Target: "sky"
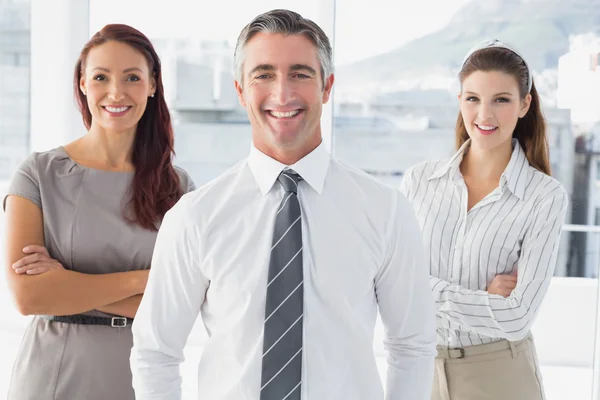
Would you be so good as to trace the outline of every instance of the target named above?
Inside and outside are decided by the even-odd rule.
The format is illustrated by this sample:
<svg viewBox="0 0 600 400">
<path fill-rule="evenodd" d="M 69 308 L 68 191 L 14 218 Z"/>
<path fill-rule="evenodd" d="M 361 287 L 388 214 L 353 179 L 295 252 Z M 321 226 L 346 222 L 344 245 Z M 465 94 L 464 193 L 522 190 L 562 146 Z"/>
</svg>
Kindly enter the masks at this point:
<svg viewBox="0 0 600 400">
<path fill-rule="evenodd" d="M 335 42 L 335 63 L 339 66 L 393 50 L 412 40 L 438 30 L 447 24 L 455 13 L 468 2 L 481 0 L 421 0 L 415 1 L 387 0 L 306 0 L 302 2 L 287 0 L 221 0 L 217 1 L 195 0 L 90 0 L 90 25 L 92 34 L 108 23 L 128 23 L 152 38 L 178 37 L 220 41 L 226 40 L 233 46 L 241 29 L 256 15 L 274 8 L 289 8 L 318 23 Z"/>
</svg>

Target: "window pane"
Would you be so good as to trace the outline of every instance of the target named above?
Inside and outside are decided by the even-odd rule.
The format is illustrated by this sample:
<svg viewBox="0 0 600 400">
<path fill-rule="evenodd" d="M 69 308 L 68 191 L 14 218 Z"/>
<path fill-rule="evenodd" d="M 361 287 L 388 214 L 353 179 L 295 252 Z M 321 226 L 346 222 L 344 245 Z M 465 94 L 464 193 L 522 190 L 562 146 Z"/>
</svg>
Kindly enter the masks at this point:
<svg viewBox="0 0 600 400">
<path fill-rule="evenodd" d="M 11 176 L 16 167 L 29 152 L 29 110 L 30 90 L 29 86 L 30 74 L 30 5 L 28 0 L 13 0 L 11 1 L 0 1 L 0 182 L 6 182 Z"/>
</svg>

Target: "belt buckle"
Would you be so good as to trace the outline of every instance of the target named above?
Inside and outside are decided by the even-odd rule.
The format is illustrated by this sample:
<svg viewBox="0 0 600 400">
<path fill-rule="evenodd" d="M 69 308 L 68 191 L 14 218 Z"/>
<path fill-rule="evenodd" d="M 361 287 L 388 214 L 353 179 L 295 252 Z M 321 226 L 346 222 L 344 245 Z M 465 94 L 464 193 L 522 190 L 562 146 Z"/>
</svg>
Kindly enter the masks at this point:
<svg viewBox="0 0 600 400">
<path fill-rule="evenodd" d="M 125 317 L 112 317 L 111 320 L 111 327 L 118 327 L 123 328 L 127 326 L 127 318 Z"/>
</svg>

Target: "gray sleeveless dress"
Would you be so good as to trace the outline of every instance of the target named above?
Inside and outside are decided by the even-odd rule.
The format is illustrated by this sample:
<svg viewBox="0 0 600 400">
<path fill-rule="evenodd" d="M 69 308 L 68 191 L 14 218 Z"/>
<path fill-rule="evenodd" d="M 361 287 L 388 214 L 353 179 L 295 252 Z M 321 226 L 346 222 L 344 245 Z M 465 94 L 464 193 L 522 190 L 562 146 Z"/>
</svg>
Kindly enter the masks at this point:
<svg viewBox="0 0 600 400">
<path fill-rule="evenodd" d="M 156 233 L 128 223 L 123 217 L 122 210 L 129 197 L 127 193 L 134 172 L 109 172 L 79 166 L 61 147 L 44 153 L 34 153 L 24 161 L 16 172 L 7 193 L 24 197 L 32 201 L 42 209 L 45 243 L 51 257 L 60 261 L 65 268 L 83 273 L 98 274 L 146 269 L 150 267 Z M 80 325 L 49 321 L 37 315 L 32 320 L 26 331 L 13 369 L 8 400 L 134 400 L 129 362 L 132 339 L 131 326 L 116 328 L 106 326 Z M 184 171 L 177 168 L 184 192 L 194 190 L 194 183 Z M 89 311 L 88 315 L 113 316 L 97 311 Z"/>
</svg>

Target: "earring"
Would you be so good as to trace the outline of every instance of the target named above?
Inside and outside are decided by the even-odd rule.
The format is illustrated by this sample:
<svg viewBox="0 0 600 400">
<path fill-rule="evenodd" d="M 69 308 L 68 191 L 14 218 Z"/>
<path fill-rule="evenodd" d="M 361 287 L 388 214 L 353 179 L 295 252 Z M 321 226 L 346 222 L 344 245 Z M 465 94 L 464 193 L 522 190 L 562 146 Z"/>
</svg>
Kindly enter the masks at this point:
<svg viewBox="0 0 600 400">
<path fill-rule="evenodd" d="M 149 96 L 152 98 L 154 98 L 154 93 Z"/>
</svg>

